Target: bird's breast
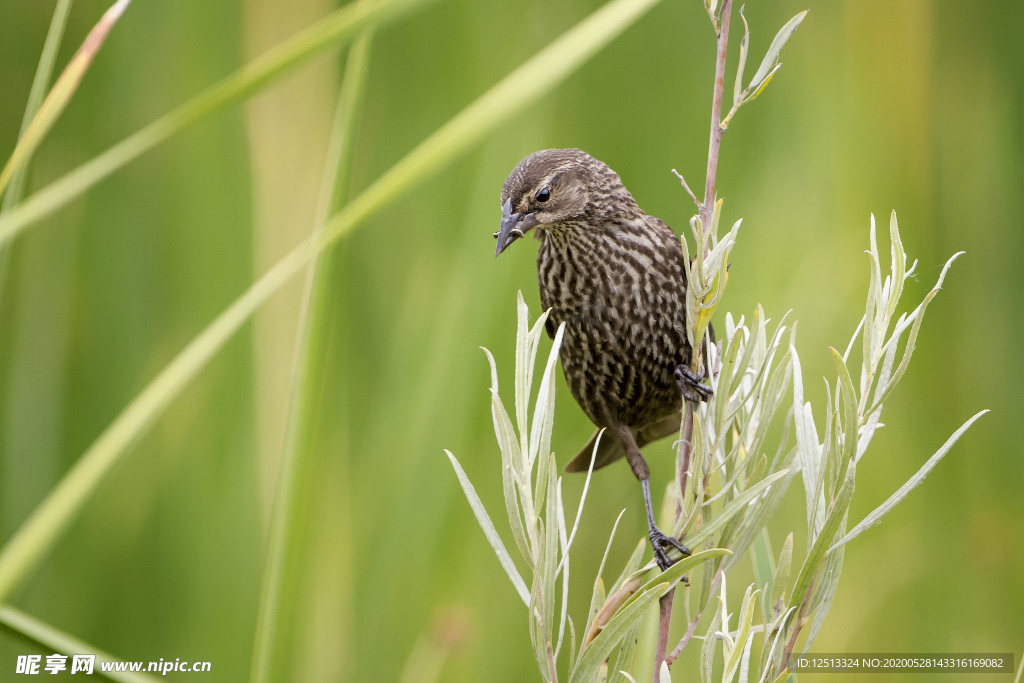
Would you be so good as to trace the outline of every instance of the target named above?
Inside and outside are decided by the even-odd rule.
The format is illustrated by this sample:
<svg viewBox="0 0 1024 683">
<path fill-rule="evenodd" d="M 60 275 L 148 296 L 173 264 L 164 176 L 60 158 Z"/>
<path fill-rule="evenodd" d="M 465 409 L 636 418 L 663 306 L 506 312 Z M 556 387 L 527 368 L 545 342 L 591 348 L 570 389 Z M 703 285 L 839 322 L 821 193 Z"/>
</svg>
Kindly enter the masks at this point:
<svg viewBox="0 0 1024 683">
<path fill-rule="evenodd" d="M 566 326 L 560 354 L 565 375 L 573 396 L 595 423 L 602 425 L 617 422 L 639 427 L 676 409 L 680 400 L 672 374 L 677 364 L 688 362 L 689 352 L 685 336 L 685 278 L 682 268 L 682 250 L 674 235 L 644 235 L 642 230 L 605 230 L 589 226 L 546 232 L 538 256 L 538 275 L 541 300 L 555 326 L 564 322 Z"/>
</svg>

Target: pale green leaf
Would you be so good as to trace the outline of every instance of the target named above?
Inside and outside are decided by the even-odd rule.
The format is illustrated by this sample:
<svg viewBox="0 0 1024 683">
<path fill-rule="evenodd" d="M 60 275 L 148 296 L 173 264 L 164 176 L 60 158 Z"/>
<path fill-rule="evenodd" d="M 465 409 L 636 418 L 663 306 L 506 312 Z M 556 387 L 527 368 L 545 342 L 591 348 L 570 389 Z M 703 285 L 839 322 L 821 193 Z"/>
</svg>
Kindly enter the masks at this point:
<svg viewBox="0 0 1024 683">
<path fill-rule="evenodd" d="M 912 490 L 918 486 L 959 439 L 971 426 L 976 420 L 989 411 L 987 409 L 979 412 L 973 416 L 959 428 L 929 460 L 902 486 L 888 499 L 869 514 L 847 534 L 834 544 L 831 551 L 854 539 L 870 527 L 880 522 L 882 518 L 886 514 L 907 496 Z"/>
<path fill-rule="evenodd" d="M 499 561 L 520 597 L 526 605 L 530 608 L 530 593 L 499 536 L 479 497 L 460 464 L 453 454 L 446 451 L 469 503 L 489 543 L 497 556 Z"/>
</svg>

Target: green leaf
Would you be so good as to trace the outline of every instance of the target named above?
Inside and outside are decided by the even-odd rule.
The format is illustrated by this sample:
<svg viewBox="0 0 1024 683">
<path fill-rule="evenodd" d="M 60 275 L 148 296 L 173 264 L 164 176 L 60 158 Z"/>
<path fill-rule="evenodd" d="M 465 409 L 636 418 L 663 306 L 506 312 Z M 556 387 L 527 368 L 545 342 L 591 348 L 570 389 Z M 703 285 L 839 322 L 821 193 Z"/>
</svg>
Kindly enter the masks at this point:
<svg viewBox="0 0 1024 683">
<path fill-rule="evenodd" d="M 527 536 L 521 516 L 517 487 L 521 477 L 516 468 L 518 461 L 518 444 L 515 438 L 510 419 L 500 399 L 498 388 L 498 378 L 496 365 L 493 356 L 488 349 L 481 347 L 487 356 L 491 371 L 491 409 L 493 424 L 501 455 L 501 466 L 504 498 L 507 516 L 512 530 L 514 539 L 521 554 L 530 569 L 534 569 L 533 560 L 532 539 Z"/>
<path fill-rule="evenodd" d="M 761 90 L 766 83 L 770 73 L 777 68 L 776 63 L 783 48 L 788 40 L 797 29 L 807 14 L 808 10 L 799 13 L 789 20 L 779 31 L 774 38 L 766 54 L 748 87 L 753 88 L 758 85 Z"/>
<path fill-rule="evenodd" d="M 520 289 L 517 293 L 517 333 L 516 337 L 514 403 L 517 430 L 521 440 L 519 449 L 522 460 L 518 465 L 520 471 L 528 476 L 529 468 L 526 462 L 528 451 L 528 445 L 525 441 L 528 430 L 528 409 L 534 360 L 530 355 L 529 332 L 529 312 Z"/>
<path fill-rule="evenodd" d="M 731 652 L 728 659 L 725 663 L 723 678 L 723 682 L 731 681 L 739 667 L 741 657 L 749 639 L 754 613 L 754 602 L 760 591 L 755 589 L 752 593 L 752 586 L 748 586 L 745 592 L 741 607 L 738 623 L 739 630 Z"/>
<path fill-rule="evenodd" d="M 499 561 L 525 605 L 530 608 L 530 593 L 499 536 L 479 497 L 458 461 L 452 453 L 446 450 L 448 456 L 470 505 L 489 543 L 497 556 Z"/>
<path fill-rule="evenodd" d="M 773 580 L 772 605 L 777 605 L 781 601 L 784 605 L 787 601 L 789 580 L 792 565 L 793 545 L 793 534 L 791 531 L 787 537 L 780 552 L 775 575 Z"/>
<path fill-rule="evenodd" d="M 902 378 L 905 373 L 916 345 L 917 339 L 927 306 L 940 290 L 950 266 L 963 252 L 957 252 L 945 264 L 935 285 L 911 316 L 913 324 L 901 361 L 891 379 L 882 391 L 880 396 L 876 395 L 874 404 L 864 414 L 869 415 L 877 410 Z"/>
<path fill-rule="evenodd" d="M 796 472 L 791 466 L 791 459 L 786 462 L 787 467 L 785 476 L 779 485 L 775 486 L 759 501 L 754 505 L 754 509 L 748 514 L 736 541 L 732 546 L 735 554 L 726 565 L 728 569 L 735 564 L 760 531 L 774 515 L 780 504 Z M 795 451 L 791 454 L 795 456 Z"/>
<path fill-rule="evenodd" d="M 679 580 L 692 569 L 708 561 L 732 554 L 730 550 L 723 548 L 713 548 L 697 552 L 678 561 L 662 572 L 656 572 L 653 577 L 643 584 L 639 588 L 632 598 L 625 603 L 627 606 L 645 592 L 652 590 L 655 586 L 664 582 L 670 582 L 674 583 Z"/>
<path fill-rule="evenodd" d="M 857 398 L 850 374 L 847 367 L 838 351 L 834 347 L 829 348 L 837 372 L 842 394 L 844 412 L 843 423 L 845 428 L 841 463 L 849 463 L 856 453 L 859 424 L 859 418 L 857 410 Z"/>
<path fill-rule="evenodd" d="M 795 583 L 792 598 L 793 604 L 803 604 L 807 599 L 810 588 L 829 546 L 834 539 L 839 527 L 847 512 L 854 492 L 856 467 L 855 463 L 851 462 L 847 464 L 847 474 L 820 532 L 809 549 Z"/>
<path fill-rule="evenodd" d="M 756 534 L 750 545 L 750 554 L 756 586 L 765 590 L 765 595 L 770 597 L 773 588 L 772 584 L 776 570 L 767 527 L 761 527 L 761 533 Z"/>
<path fill-rule="evenodd" d="M 791 343 L 790 354 L 793 371 L 793 412 L 801 466 L 801 473 L 804 485 L 808 530 L 812 538 L 819 532 L 824 521 L 824 509 L 823 492 L 818 490 L 817 485 L 821 464 L 821 450 L 810 404 L 804 402 L 801 366 L 795 346 Z"/>
<path fill-rule="evenodd" d="M 534 415 L 530 438 L 530 465 L 538 455 L 546 457 L 551 453 L 550 448 L 555 406 L 555 369 L 561 344 L 564 336 L 565 322 L 563 321 L 557 329 L 542 378 L 535 405 Z"/>
<path fill-rule="evenodd" d="M 721 611 L 715 610 L 711 623 L 710 623 L 701 648 L 700 663 L 700 674 L 702 683 L 711 683 L 712 679 L 715 652 L 717 648 L 717 633 L 721 626 Z"/>
<path fill-rule="evenodd" d="M 879 523 L 884 516 L 910 493 L 915 487 L 919 485 L 958 440 L 971 426 L 976 420 L 989 411 L 986 408 L 973 416 L 959 428 L 929 460 L 902 486 L 888 499 L 869 514 L 847 534 L 834 544 L 830 551 L 834 550 L 855 538 L 872 526 Z"/>
<path fill-rule="evenodd" d="M 812 600 L 812 607 L 814 615 L 810 631 L 804 646 L 805 654 L 812 645 L 825 621 L 837 589 L 843 563 L 845 548 L 841 547 L 827 554 L 823 570 L 815 588 Z M 844 518 L 837 535 L 845 532 L 846 519 Z"/>
<path fill-rule="evenodd" d="M 598 674 L 600 667 L 627 633 L 629 633 L 644 614 L 658 599 L 672 588 L 673 584 L 669 582 L 663 582 L 641 594 L 614 616 L 592 642 L 585 646 L 577 663 L 570 676 L 569 683 L 591 683 Z"/>
<path fill-rule="evenodd" d="M 742 82 L 748 53 L 750 37 L 749 25 L 743 13 L 744 7 L 741 6 L 739 14 L 744 25 L 744 35 L 741 40 L 738 66 L 734 85 L 733 102 L 734 106 L 740 103 L 743 97 L 743 89 Z"/>
<path fill-rule="evenodd" d="M 693 534 L 686 537 L 685 542 L 693 549 L 708 540 L 734 516 L 746 508 L 751 501 L 780 479 L 790 472 L 786 469 L 772 474 L 740 494 L 721 510 L 718 516 L 711 522 L 703 526 Z"/>
<path fill-rule="evenodd" d="M 632 628 L 626 634 L 623 638 L 620 646 L 613 663 L 614 665 L 613 672 L 609 678 L 608 683 L 618 683 L 624 680 L 632 680 L 628 673 L 625 673 L 632 665 L 635 653 L 638 647 L 639 636 L 643 623 L 642 619 L 638 619 Z"/>
</svg>

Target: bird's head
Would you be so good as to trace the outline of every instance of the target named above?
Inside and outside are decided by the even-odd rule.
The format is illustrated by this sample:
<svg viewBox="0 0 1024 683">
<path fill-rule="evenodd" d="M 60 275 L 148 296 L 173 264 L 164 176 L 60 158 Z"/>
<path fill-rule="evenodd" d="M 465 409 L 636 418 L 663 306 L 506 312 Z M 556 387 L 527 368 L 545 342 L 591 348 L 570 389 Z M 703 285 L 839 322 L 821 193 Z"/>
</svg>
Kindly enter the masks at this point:
<svg viewBox="0 0 1024 683">
<path fill-rule="evenodd" d="M 549 149 L 532 153 L 519 163 L 506 180 L 501 193 L 502 215 L 499 231 L 494 235 L 497 240 L 496 257 L 511 244 L 534 228 L 550 228 L 573 222 L 584 222 L 604 212 L 602 208 L 613 198 L 626 203 L 627 210 L 637 207 L 616 174 L 604 163 L 577 149 Z"/>
</svg>

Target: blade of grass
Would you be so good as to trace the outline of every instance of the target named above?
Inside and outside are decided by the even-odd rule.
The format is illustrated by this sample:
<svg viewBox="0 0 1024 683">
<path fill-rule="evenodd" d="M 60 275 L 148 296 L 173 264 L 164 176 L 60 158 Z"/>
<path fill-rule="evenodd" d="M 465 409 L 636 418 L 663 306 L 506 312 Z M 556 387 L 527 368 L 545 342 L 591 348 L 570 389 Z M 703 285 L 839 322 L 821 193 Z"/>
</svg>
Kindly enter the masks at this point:
<svg viewBox="0 0 1024 683">
<path fill-rule="evenodd" d="M 27 130 L 37 113 L 51 81 L 54 66 L 71 6 L 72 0 L 58 0 L 44 43 L 39 63 L 32 82 L 19 134 L 19 141 L 24 138 Z M 21 201 L 28 168 L 27 162 L 15 170 L 12 176 L 0 209 L 0 217 Z M 8 246 L 0 246 L 0 291 L 2 291 L 9 254 Z"/>
<path fill-rule="evenodd" d="M 313 442 L 317 400 L 321 387 L 317 370 L 325 363 L 330 294 L 336 290 L 337 281 L 331 253 L 315 259 L 308 269 L 299 322 L 286 436 L 275 493 L 270 537 L 259 604 L 250 680 L 257 683 L 269 680 L 276 658 L 276 650 L 282 645 L 277 636 L 284 593 L 285 577 L 294 570 L 298 552 L 292 531 L 300 515 L 301 491 L 307 484 Z M 342 197 L 347 196 L 350 171 L 352 142 L 357 114 L 363 98 L 373 30 L 367 28 L 356 40 L 350 49 L 338 98 L 314 226 L 314 234 L 321 233 L 328 217 L 338 209 Z"/>
<path fill-rule="evenodd" d="M 96 658 L 93 674 L 120 683 L 156 683 L 157 678 L 140 673 L 124 672 L 105 672 L 100 665 L 103 662 L 120 662 L 124 661 L 103 652 L 96 647 L 59 630 L 54 627 L 10 606 L 2 606 L 0 610 L 0 629 L 29 642 L 40 646 L 47 650 L 69 656 L 77 654 L 94 654 Z"/>
<path fill-rule="evenodd" d="M 182 350 L 109 425 L 0 551 L 0 601 L 4 600 L 51 547 L 122 455 L 226 342 L 266 300 L 326 248 L 417 183 L 442 169 L 502 122 L 529 106 L 571 73 L 660 0 L 612 0 L 550 44 L 467 107 L 407 155 L 327 223 L 323 231 L 304 240 L 261 277 Z"/>
<path fill-rule="evenodd" d="M 6 165 L 0 173 L 0 194 L 6 189 L 14 174 L 25 166 L 34 152 L 57 120 L 76 91 L 95 56 L 103 44 L 108 34 L 127 8 L 131 0 L 118 0 L 104 14 L 87 36 L 84 42 L 55 83 L 19 139 Z"/>
<path fill-rule="evenodd" d="M 29 225 L 54 212 L 128 163 L 196 121 L 245 99 L 278 77 L 326 49 L 352 37 L 364 28 L 373 27 L 393 19 L 428 0 L 372 0 L 367 3 L 351 3 L 265 53 L 171 112 L 158 119 L 36 193 L 0 218 L 0 245 L 6 244 Z"/>
</svg>

